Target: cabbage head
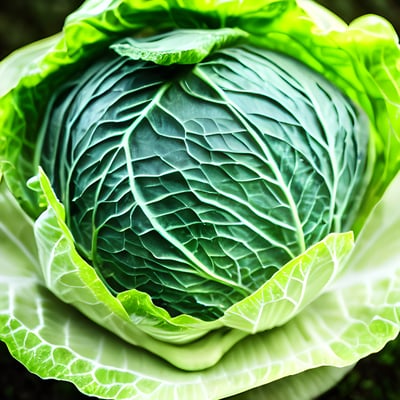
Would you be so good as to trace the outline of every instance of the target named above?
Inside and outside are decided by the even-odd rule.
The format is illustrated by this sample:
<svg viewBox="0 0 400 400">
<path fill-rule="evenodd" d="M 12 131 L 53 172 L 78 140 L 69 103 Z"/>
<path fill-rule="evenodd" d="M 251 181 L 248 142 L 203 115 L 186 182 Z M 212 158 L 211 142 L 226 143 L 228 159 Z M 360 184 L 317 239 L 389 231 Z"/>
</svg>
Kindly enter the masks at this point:
<svg viewBox="0 0 400 400">
<path fill-rule="evenodd" d="M 400 211 L 396 202 L 400 194 L 400 49 L 395 31 L 386 20 L 370 14 L 347 24 L 312 1 L 270 0 L 256 1 L 88 0 L 65 21 L 64 32 L 17 51 L 0 64 L 0 200 L 0 336 L 14 356 L 36 375 L 73 382 L 84 393 L 106 399 L 220 399 L 235 395 L 237 399 L 312 399 L 336 383 L 360 359 L 378 350 L 398 335 L 400 286 Z"/>
</svg>

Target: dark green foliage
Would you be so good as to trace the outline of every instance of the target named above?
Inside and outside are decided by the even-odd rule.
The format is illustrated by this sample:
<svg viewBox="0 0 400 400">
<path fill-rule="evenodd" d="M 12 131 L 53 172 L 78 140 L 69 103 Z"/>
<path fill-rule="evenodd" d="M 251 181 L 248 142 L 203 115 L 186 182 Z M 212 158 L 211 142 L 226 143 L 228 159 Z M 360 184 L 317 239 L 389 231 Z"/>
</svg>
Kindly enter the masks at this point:
<svg viewBox="0 0 400 400">
<path fill-rule="evenodd" d="M 368 121 L 365 115 L 338 91 L 333 85 L 297 61 L 276 53 L 249 47 L 234 47 L 217 52 L 200 64 L 163 66 L 114 56 L 92 65 L 90 69 L 60 88 L 51 102 L 42 132 L 44 136 L 41 163 L 66 209 L 68 223 L 81 250 L 115 293 L 134 288 L 149 293 L 154 301 L 174 314 L 186 313 L 207 319 L 221 316 L 224 310 L 258 288 L 282 266 L 333 231 L 338 232 L 349 230 L 362 194 L 368 137 Z"/>
</svg>

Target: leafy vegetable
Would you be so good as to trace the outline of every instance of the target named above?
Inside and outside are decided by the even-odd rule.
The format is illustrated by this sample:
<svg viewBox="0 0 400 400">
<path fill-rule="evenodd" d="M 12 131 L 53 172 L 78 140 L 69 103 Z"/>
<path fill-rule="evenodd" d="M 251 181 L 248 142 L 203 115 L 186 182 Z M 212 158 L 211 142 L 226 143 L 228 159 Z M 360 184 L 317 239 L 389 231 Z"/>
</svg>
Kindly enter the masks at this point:
<svg viewBox="0 0 400 400">
<path fill-rule="evenodd" d="M 359 359 L 380 349 L 398 334 L 399 256 L 399 156 L 400 52 L 394 28 L 378 16 L 366 16 L 348 25 L 310 1 L 166 1 L 90 0 L 67 19 L 63 33 L 23 49 L 1 62 L 0 107 L 0 165 L 3 181 L 0 185 L 0 286 L 0 336 L 15 357 L 40 376 L 72 381 L 83 393 L 112 399 L 218 399 L 240 393 L 240 399 L 264 396 L 289 399 L 312 398 L 331 386 Z M 145 263 L 146 267 L 133 277 L 131 267 Z"/>
<path fill-rule="evenodd" d="M 136 43 L 131 49 L 134 59 L 107 55 L 74 79 L 59 87 L 51 100 L 42 132 L 43 146 L 37 146 L 38 162 L 50 176 L 53 186 L 66 208 L 66 218 L 77 245 L 114 292 L 135 289 L 151 294 L 152 300 L 175 314 L 186 313 L 206 318 L 219 317 L 230 306 L 253 292 L 282 266 L 333 231 L 339 232 L 352 226 L 363 191 L 369 120 L 331 84 L 295 60 L 254 47 L 236 47 L 217 52 L 194 66 L 192 58 L 179 60 L 189 66 L 175 65 L 168 67 L 135 59 L 145 51 L 139 47 L 153 46 L 160 54 L 176 36 L 187 45 L 192 36 L 196 45 L 200 36 L 186 30 Z M 127 52 L 130 41 L 125 41 L 123 54 Z"/>
</svg>

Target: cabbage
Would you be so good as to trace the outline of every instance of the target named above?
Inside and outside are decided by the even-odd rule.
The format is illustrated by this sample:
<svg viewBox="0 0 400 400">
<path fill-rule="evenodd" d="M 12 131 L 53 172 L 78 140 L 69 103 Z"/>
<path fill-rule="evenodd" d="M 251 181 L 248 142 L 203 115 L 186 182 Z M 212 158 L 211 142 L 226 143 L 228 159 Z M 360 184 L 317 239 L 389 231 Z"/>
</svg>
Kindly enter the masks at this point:
<svg viewBox="0 0 400 400">
<path fill-rule="evenodd" d="M 363 190 L 369 122 L 333 85 L 298 62 L 276 53 L 255 48 L 233 47 L 216 52 L 198 64 L 165 66 L 110 54 L 60 87 L 50 100 L 43 132 L 43 146 L 37 146 L 39 163 L 50 177 L 55 191 L 65 206 L 67 223 L 79 248 L 114 293 L 135 289 L 148 293 L 154 301 L 175 315 L 181 313 L 218 318 L 233 304 L 255 291 L 282 266 L 333 231 L 339 232 L 351 228 Z M 151 38 L 151 44 L 163 49 L 168 37 Z M 179 41 L 193 32 L 173 31 Z"/>
<path fill-rule="evenodd" d="M 389 23 L 376 15 L 365 16 L 348 25 L 311 1 L 180 1 L 89 0 L 67 19 L 62 33 L 18 51 L 0 64 L 0 127 L 0 169 L 0 253 L 0 337 L 15 357 L 37 375 L 71 381 L 85 394 L 114 399 L 219 399 L 238 394 L 238 398 L 308 399 L 317 396 L 338 381 L 359 359 L 379 350 L 398 335 L 400 215 L 397 204 L 400 189 L 399 154 L 400 55 L 397 36 Z"/>
</svg>

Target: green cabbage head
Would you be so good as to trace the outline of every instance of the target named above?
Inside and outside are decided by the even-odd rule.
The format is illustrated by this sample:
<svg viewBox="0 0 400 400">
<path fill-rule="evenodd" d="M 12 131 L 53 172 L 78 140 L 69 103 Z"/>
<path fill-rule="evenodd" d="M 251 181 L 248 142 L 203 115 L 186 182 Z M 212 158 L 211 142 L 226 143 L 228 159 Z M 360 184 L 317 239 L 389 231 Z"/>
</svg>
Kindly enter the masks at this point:
<svg viewBox="0 0 400 400">
<path fill-rule="evenodd" d="M 84 393 L 106 399 L 220 399 L 235 395 L 237 399 L 312 399 L 336 383 L 359 359 L 379 350 L 399 333 L 400 250 L 400 49 L 395 31 L 387 21 L 371 14 L 347 24 L 312 1 L 270 0 L 257 1 L 88 0 L 65 21 L 64 32 L 15 52 L 0 64 L 0 256 L 0 336 L 14 357 L 40 377 L 71 381 Z"/>
</svg>

